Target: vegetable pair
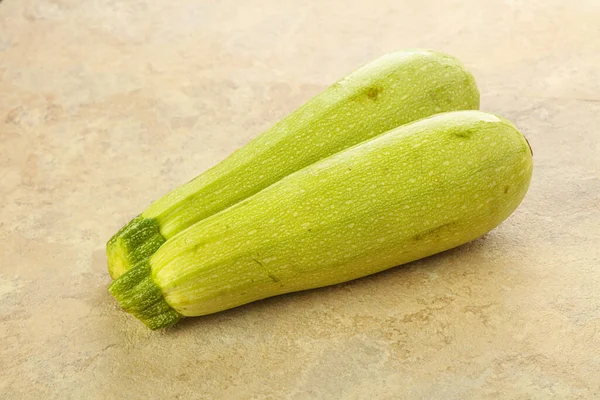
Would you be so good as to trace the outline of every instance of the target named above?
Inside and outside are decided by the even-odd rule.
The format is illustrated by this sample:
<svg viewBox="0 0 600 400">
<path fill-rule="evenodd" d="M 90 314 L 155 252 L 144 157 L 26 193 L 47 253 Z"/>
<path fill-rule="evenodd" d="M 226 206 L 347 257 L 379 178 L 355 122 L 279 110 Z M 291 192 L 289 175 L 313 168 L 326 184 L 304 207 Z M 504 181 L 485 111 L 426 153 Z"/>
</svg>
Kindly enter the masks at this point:
<svg viewBox="0 0 600 400">
<path fill-rule="evenodd" d="M 532 156 L 524 137 L 507 120 L 471 109 L 479 108 L 479 94 L 473 77 L 455 57 L 421 50 L 390 53 L 361 68 L 330 87 L 224 161 L 159 200 L 123 228 L 107 244 L 109 271 L 115 280 L 109 289 L 125 309 L 154 329 L 174 324 L 180 317 L 209 314 L 274 295 L 344 282 L 448 249 L 481 236 L 507 218 L 524 197 L 531 176 Z"/>
</svg>

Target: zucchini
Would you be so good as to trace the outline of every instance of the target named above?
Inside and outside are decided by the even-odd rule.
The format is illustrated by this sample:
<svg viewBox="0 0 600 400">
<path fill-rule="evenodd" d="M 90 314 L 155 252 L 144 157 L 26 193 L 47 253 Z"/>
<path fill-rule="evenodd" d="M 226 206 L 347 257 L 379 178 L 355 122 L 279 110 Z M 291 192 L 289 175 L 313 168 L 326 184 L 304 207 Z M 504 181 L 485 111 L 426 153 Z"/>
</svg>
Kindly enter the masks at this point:
<svg viewBox="0 0 600 400">
<path fill-rule="evenodd" d="M 479 93 L 473 77 L 458 60 L 450 56 L 432 51 L 414 50 L 387 54 L 364 66 L 330 87 L 238 151 L 208 171 L 156 201 L 119 231 L 107 244 L 108 265 L 111 276 L 117 278 L 132 266 L 153 254 L 165 241 L 193 224 L 218 212 L 258 192 L 291 173 L 344 149 L 406 123 L 441 112 L 468 109 L 479 109 Z"/>
<path fill-rule="evenodd" d="M 532 154 L 526 140 L 512 124 L 503 118 L 477 111 L 459 111 L 439 114 L 398 128 L 315 163 L 282 179 L 260 192 L 194 225 L 168 240 L 157 252 L 113 282 L 109 289 L 123 307 L 154 329 L 174 324 L 181 316 L 198 316 L 213 313 L 279 294 L 331 285 L 371 274 L 461 245 L 483 235 L 498 225 L 511 214 L 522 200 L 528 188 L 532 172 Z"/>
</svg>

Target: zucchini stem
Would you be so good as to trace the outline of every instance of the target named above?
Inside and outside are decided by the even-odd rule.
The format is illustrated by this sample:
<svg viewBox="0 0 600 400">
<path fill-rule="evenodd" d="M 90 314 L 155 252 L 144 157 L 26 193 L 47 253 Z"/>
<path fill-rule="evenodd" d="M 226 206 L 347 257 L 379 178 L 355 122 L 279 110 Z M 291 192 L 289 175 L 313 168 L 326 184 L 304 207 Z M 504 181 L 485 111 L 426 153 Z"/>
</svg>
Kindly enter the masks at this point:
<svg viewBox="0 0 600 400">
<path fill-rule="evenodd" d="M 145 325 L 154 330 L 170 326 L 176 323 L 182 316 L 169 305 L 164 298 L 161 290 L 152 278 L 151 269 L 148 261 L 146 260 L 138 264 L 122 275 L 109 286 L 109 291 L 117 300 L 125 311 L 129 312 L 142 321 Z"/>
</svg>

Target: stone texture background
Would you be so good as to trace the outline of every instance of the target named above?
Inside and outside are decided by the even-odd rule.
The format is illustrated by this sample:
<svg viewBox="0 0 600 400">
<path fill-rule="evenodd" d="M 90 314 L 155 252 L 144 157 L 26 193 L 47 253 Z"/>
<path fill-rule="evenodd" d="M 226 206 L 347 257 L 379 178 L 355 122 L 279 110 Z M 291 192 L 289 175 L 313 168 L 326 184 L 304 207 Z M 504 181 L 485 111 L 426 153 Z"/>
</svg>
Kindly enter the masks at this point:
<svg viewBox="0 0 600 400">
<path fill-rule="evenodd" d="M 435 399 L 593 399 L 600 395 L 600 0 L 389 1 L 187 0 L 3 0 L 0 7 L 0 392 L 5 399 Z M 514 215 L 486 237 L 452 251 L 347 284 L 274 298 L 208 317 L 187 320 L 171 329 L 153 333 L 120 309 L 108 293 L 104 243 L 123 224 L 157 198 L 222 159 L 334 81 L 384 52 L 409 47 L 434 48 L 459 56 L 474 73 L 482 92 L 482 109 L 506 116 L 522 129 L 534 149 L 535 170 L 529 194 Z"/>
</svg>

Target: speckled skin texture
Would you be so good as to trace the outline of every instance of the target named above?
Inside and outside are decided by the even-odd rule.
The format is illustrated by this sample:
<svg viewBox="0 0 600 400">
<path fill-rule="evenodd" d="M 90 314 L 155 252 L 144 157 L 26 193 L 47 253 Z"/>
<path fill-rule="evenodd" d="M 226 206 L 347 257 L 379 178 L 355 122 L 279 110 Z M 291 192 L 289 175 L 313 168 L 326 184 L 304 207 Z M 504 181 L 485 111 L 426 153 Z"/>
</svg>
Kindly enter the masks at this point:
<svg viewBox="0 0 600 400">
<path fill-rule="evenodd" d="M 279 1 L 147 1 L 4 0 L 0 5 L 0 338 L 0 391 L 6 399 L 143 399 L 166 398 L 195 399 L 431 399 L 588 399 L 600 397 L 600 207 L 600 4 L 597 0 L 465 1 L 380 1 L 283 2 Z M 109 294 L 104 244 L 115 231 L 160 196 L 192 178 L 245 143 L 352 69 L 386 52 L 407 47 L 434 48 L 457 56 L 473 71 L 482 92 L 482 108 L 510 118 L 528 138 L 534 151 L 534 176 L 525 202 L 505 223 L 481 239 L 452 251 L 347 284 L 273 298 L 215 315 L 183 321 L 171 329 L 155 333 L 121 310 Z"/>
</svg>

